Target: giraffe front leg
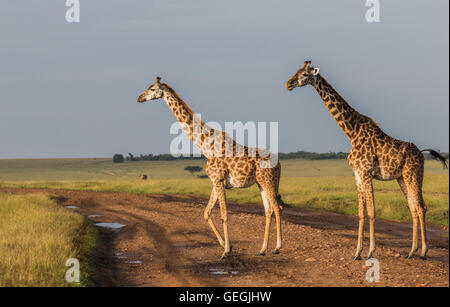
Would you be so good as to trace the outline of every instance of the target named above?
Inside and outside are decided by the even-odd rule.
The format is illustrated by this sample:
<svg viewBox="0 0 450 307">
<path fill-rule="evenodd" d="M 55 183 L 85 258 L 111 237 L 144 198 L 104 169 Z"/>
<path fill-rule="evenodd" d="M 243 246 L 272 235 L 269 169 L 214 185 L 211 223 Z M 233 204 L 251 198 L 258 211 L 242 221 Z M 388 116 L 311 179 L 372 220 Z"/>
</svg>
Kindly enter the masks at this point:
<svg viewBox="0 0 450 307">
<path fill-rule="evenodd" d="M 210 199 L 207 206 L 204 211 L 204 218 L 209 224 L 212 229 L 218 240 L 220 245 L 223 247 L 225 246 L 224 242 L 220 234 L 210 216 L 212 210 L 217 202 L 218 197 L 217 196 L 217 192 L 216 194 L 215 189 L 213 189 L 211 193 Z"/>
<path fill-rule="evenodd" d="M 369 217 L 370 233 L 370 240 L 369 251 L 366 258 L 369 259 L 373 257 L 373 253 L 374 253 L 376 249 L 375 238 L 375 210 L 373 190 L 373 186 L 372 179 L 367 178 L 365 184 L 364 190 L 368 216 Z"/>
<path fill-rule="evenodd" d="M 365 198 L 362 185 L 358 183 L 358 212 L 359 218 L 358 237 L 358 241 L 356 251 L 353 260 L 360 260 L 361 258 L 361 254 L 363 247 L 364 226 L 364 222 L 365 216 L 364 217 L 365 203 Z"/>
<path fill-rule="evenodd" d="M 223 223 L 224 239 L 224 251 L 222 255 L 222 259 L 228 256 L 231 252 L 231 247 L 230 243 L 228 230 L 227 215 L 226 200 L 224 186 L 223 182 L 221 182 L 215 186 L 215 191 L 216 191 L 219 202 L 221 214 L 221 218 Z"/>
</svg>

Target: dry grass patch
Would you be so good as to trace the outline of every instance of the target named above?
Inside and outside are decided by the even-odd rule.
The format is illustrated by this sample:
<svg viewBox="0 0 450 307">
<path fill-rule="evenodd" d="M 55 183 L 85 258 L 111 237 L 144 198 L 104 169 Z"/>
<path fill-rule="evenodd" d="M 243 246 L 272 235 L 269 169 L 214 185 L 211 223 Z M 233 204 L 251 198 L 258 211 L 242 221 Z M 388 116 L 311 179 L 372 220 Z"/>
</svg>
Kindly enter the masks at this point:
<svg viewBox="0 0 450 307">
<path fill-rule="evenodd" d="M 51 199 L 47 196 L 41 194 L 15 195 L 0 193 L 0 286 L 84 286 L 88 284 L 90 254 L 95 244 L 97 234 L 95 229 L 86 222 L 82 216 L 59 205 L 55 198 Z M 70 258 L 78 258 L 81 266 L 80 283 L 70 283 L 65 282 L 66 262 Z"/>
</svg>

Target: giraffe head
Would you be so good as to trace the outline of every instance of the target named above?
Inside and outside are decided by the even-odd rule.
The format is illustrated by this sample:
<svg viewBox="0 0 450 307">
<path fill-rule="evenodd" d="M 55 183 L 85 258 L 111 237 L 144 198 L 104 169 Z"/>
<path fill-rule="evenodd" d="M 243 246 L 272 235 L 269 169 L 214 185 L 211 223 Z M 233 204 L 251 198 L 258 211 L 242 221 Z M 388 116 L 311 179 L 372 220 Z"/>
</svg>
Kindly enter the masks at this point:
<svg viewBox="0 0 450 307">
<path fill-rule="evenodd" d="M 149 86 L 150 87 L 146 90 L 138 97 L 137 102 L 142 103 L 149 100 L 154 100 L 159 99 L 163 97 L 165 85 L 160 83 L 161 78 L 157 77 L 155 83 Z"/>
<path fill-rule="evenodd" d="M 318 74 L 319 72 L 319 68 L 313 68 L 311 65 L 311 61 L 305 61 L 303 65 L 285 84 L 286 89 L 290 91 L 297 87 L 301 87 L 310 84 L 312 84 L 314 79 Z"/>
</svg>

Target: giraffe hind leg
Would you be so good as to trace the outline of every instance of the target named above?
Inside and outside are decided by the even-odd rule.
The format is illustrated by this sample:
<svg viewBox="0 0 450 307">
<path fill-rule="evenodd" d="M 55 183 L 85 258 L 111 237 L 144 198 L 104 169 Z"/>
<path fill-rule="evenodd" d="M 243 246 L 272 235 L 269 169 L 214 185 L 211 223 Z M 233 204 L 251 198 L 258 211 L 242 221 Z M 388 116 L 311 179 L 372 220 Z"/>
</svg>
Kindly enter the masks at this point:
<svg viewBox="0 0 450 307">
<path fill-rule="evenodd" d="M 278 254 L 279 253 L 281 248 L 282 248 L 282 241 L 281 220 L 281 207 L 278 202 L 277 198 L 277 194 L 276 196 L 273 190 L 268 192 L 268 196 L 271 206 L 271 207 L 275 214 L 276 227 L 277 239 L 276 246 L 272 253 L 274 254 Z"/>
<path fill-rule="evenodd" d="M 426 217 L 427 208 L 423 199 L 422 191 L 423 167 L 414 172 L 409 177 L 403 177 L 407 187 L 408 195 L 409 200 L 411 203 L 410 207 L 412 207 L 416 210 L 420 224 L 421 232 L 422 246 L 421 255 L 420 255 L 422 259 L 426 259 L 428 250 L 427 243 Z M 417 225 L 416 230 L 417 232 Z"/>
<path fill-rule="evenodd" d="M 259 186 L 264 207 L 265 211 L 265 228 L 264 239 L 262 247 L 258 255 L 265 255 L 267 251 L 268 247 L 269 236 L 270 228 L 272 217 L 273 210 L 271 206 L 270 201 L 265 190 L 260 186 Z"/>
<path fill-rule="evenodd" d="M 409 199 L 408 194 L 408 189 L 402 177 L 398 178 L 400 179 L 397 179 L 399 185 L 402 191 L 405 196 L 408 203 L 408 206 L 410 210 L 412 218 L 413 226 L 412 246 L 410 251 L 408 255 L 405 257 L 408 259 L 412 258 L 413 256 L 416 252 L 418 248 L 418 226 L 419 218 L 414 203 Z"/>
</svg>

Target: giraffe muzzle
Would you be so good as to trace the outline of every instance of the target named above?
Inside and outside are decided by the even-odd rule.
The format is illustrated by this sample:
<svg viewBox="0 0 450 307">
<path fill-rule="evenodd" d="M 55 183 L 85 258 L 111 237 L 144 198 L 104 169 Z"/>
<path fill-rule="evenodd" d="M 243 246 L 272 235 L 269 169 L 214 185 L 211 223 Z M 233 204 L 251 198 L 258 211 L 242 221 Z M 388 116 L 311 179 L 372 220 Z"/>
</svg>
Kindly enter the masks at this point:
<svg viewBox="0 0 450 307">
<path fill-rule="evenodd" d="M 288 91 L 292 91 L 294 89 L 294 85 L 293 87 L 292 83 L 287 82 L 285 85 L 285 87 Z"/>
<path fill-rule="evenodd" d="M 145 102 L 144 95 L 145 94 L 143 94 L 139 96 L 137 100 L 138 103 L 142 103 Z"/>
</svg>

